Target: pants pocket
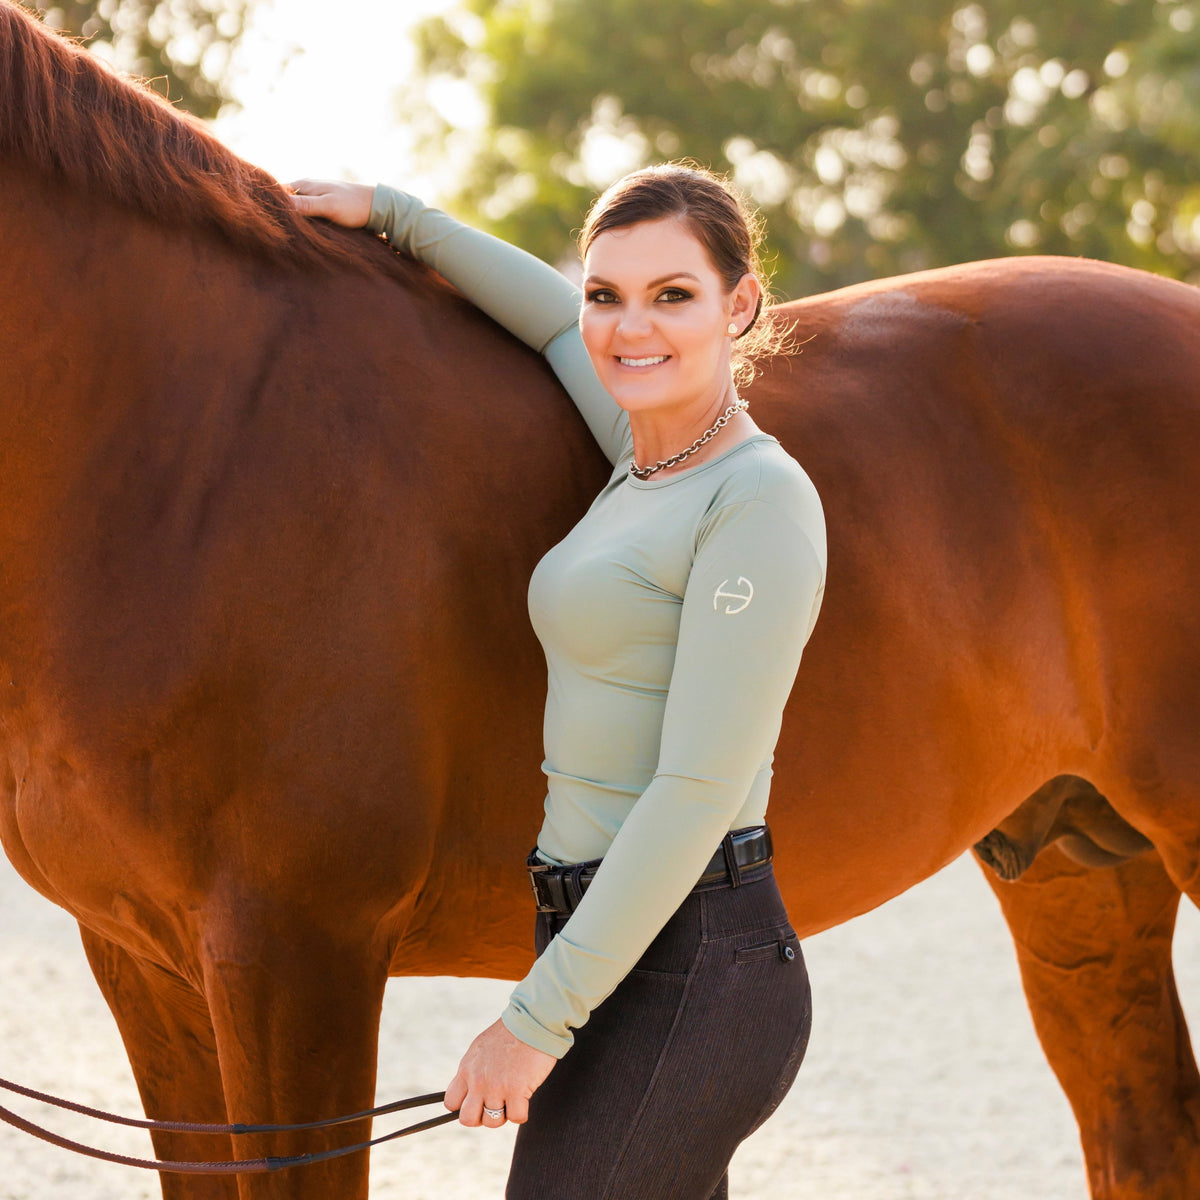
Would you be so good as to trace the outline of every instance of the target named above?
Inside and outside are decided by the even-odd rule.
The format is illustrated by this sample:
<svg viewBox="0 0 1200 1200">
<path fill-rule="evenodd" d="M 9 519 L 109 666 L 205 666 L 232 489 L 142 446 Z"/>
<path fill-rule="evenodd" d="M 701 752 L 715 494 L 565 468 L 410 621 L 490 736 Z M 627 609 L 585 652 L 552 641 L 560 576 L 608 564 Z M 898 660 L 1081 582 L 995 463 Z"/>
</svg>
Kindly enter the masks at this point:
<svg viewBox="0 0 1200 1200">
<path fill-rule="evenodd" d="M 746 964 L 760 961 L 776 959 L 784 963 L 793 962 L 797 956 L 799 945 L 795 935 L 791 934 L 786 937 L 782 936 L 771 940 L 740 947 L 735 950 L 735 964 Z"/>
</svg>

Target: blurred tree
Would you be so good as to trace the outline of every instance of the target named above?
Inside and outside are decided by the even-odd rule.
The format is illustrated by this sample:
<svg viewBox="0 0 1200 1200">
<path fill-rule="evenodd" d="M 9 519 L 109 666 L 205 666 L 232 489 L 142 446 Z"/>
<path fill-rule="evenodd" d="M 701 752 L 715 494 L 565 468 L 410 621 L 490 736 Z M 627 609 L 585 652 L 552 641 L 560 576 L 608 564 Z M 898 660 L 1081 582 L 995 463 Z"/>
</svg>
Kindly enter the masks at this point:
<svg viewBox="0 0 1200 1200">
<path fill-rule="evenodd" d="M 38 13 L 48 24 L 83 39 L 89 48 L 124 72 L 152 80 L 159 91 L 191 113 L 206 120 L 214 117 L 230 100 L 226 89 L 231 51 L 244 31 L 246 20 L 255 0 L 52 0 L 46 3 L 21 0 L 24 6 Z"/>
<path fill-rule="evenodd" d="M 595 192 L 631 167 L 688 155 L 731 174 L 763 211 L 783 293 L 798 295 L 872 277 L 1012 253 L 1039 252 L 1104 258 L 1183 278 L 1200 276 L 1200 0 L 507 0 L 466 0 L 457 10 L 417 28 L 421 72 L 400 95 L 404 118 L 420 130 L 427 158 L 465 159 L 451 208 L 554 262 L 570 257 L 569 238 Z M 488 116 L 481 134 L 458 132 L 446 115 L 468 86 L 481 96 Z"/>
</svg>

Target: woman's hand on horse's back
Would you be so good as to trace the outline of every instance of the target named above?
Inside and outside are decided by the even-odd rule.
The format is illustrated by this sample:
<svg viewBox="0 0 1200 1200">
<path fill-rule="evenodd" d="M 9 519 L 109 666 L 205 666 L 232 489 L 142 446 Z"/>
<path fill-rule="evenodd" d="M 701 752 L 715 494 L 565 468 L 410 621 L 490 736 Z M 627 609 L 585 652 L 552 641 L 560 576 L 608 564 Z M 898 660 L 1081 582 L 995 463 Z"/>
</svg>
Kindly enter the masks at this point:
<svg viewBox="0 0 1200 1200">
<path fill-rule="evenodd" d="M 301 214 L 311 217 L 321 217 L 348 228 L 360 228 L 366 225 L 371 210 L 373 191 L 372 186 L 335 181 L 301 179 L 285 185 L 292 194 L 293 203 Z"/>
</svg>

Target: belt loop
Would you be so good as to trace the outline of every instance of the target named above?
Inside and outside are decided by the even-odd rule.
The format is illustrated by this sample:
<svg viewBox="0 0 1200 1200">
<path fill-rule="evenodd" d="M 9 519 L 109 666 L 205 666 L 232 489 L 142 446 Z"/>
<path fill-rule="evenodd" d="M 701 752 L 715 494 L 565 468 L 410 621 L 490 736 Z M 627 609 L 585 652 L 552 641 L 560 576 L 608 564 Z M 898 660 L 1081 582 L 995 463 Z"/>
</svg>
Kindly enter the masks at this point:
<svg viewBox="0 0 1200 1200">
<path fill-rule="evenodd" d="M 585 868 L 585 864 L 579 863 L 574 865 L 564 879 L 565 891 L 572 912 L 578 907 L 583 895 L 582 876 Z"/>
<path fill-rule="evenodd" d="M 722 840 L 722 845 L 727 869 L 729 874 L 732 887 L 739 887 L 742 881 L 740 867 L 736 859 L 732 831 L 729 831 Z"/>
</svg>

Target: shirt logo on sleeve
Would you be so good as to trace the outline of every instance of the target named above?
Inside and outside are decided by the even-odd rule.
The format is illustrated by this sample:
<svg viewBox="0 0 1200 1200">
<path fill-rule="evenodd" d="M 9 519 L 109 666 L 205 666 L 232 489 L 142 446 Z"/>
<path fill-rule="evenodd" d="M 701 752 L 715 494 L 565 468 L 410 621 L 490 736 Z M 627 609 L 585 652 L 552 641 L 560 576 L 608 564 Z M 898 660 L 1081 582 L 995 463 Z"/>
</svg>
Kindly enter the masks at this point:
<svg viewBox="0 0 1200 1200">
<path fill-rule="evenodd" d="M 719 602 L 723 599 L 730 602 L 725 605 L 724 611 L 725 615 L 733 615 L 742 611 L 747 607 L 753 598 L 754 590 L 752 583 L 744 577 L 739 576 L 736 585 L 741 591 L 733 591 L 725 590 L 730 580 L 726 579 L 719 584 L 714 594 L 713 601 L 714 610 L 718 609 Z"/>
</svg>

